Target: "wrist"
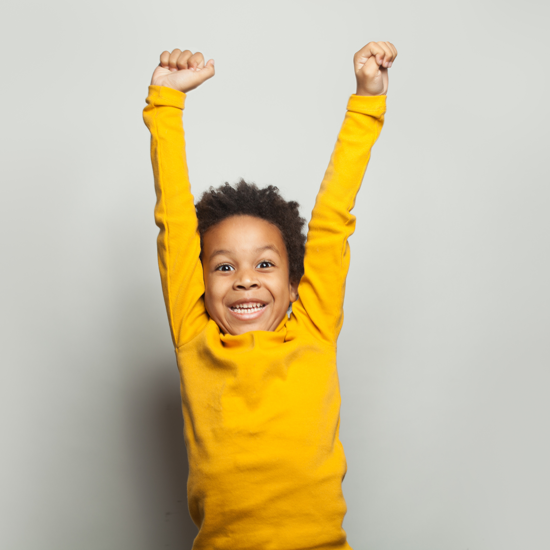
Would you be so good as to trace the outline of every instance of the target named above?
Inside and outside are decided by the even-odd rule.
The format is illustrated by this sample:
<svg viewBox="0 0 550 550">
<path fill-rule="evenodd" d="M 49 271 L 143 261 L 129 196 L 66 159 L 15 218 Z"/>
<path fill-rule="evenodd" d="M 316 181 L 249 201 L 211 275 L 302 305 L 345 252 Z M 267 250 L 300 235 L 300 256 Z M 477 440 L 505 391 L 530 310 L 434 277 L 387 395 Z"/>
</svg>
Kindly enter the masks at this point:
<svg viewBox="0 0 550 550">
<path fill-rule="evenodd" d="M 154 84 L 150 84 L 147 103 L 152 103 L 157 106 L 169 106 L 176 107 L 183 110 L 185 104 L 186 94 L 170 87 Z"/>
<path fill-rule="evenodd" d="M 174 89 L 174 90 L 182 92 L 180 89 L 170 85 L 171 84 L 166 83 L 162 83 L 162 80 L 152 79 L 151 81 L 151 85 L 156 86 L 158 86 L 166 88 Z"/>
<path fill-rule="evenodd" d="M 373 96 L 371 97 L 382 95 L 386 95 L 382 92 L 378 93 L 373 93 L 366 90 L 362 88 L 358 87 L 355 93 L 355 95 L 362 96 Z"/>
</svg>

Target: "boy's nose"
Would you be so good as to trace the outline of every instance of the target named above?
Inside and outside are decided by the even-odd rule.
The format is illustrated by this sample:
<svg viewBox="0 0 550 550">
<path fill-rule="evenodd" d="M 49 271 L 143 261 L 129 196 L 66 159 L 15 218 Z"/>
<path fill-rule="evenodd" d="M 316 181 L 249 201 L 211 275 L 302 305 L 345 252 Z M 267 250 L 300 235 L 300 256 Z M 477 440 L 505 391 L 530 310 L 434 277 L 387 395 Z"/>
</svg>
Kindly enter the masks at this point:
<svg viewBox="0 0 550 550">
<path fill-rule="evenodd" d="M 247 272 L 242 274 L 235 282 L 235 288 L 242 290 L 246 290 L 259 287 L 259 280 L 255 276 L 255 274 Z"/>
</svg>

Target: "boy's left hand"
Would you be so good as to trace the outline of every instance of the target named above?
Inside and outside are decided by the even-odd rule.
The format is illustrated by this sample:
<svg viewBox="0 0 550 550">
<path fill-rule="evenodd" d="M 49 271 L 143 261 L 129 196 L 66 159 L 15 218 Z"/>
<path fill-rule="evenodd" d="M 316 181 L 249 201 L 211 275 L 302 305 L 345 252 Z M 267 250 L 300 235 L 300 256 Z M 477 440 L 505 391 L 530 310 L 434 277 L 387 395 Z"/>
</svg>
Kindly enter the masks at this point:
<svg viewBox="0 0 550 550">
<path fill-rule="evenodd" d="M 159 66 L 155 70 L 152 77 L 151 84 L 161 86 L 170 87 L 186 94 L 200 85 L 205 81 L 214 76 L 215 72 L 213 59 L 209 60 L 205 66 L 203 53 L 199 52 L 193 53 L 189 50 L 182 51 L 176 48 L 171 52 L 165 51 L 161 54 Z"/>
<path fill-rule="evenodd" d="M 356 95 L 373 96 L 387 94 L 388 86 L 388 68 L 391 67 L 397 55 L 397 51 L 393 44 L 389 42 L 370 42 L 354 55 L 354 65 L 357 82 L 357 90 Z"/>
</svg>

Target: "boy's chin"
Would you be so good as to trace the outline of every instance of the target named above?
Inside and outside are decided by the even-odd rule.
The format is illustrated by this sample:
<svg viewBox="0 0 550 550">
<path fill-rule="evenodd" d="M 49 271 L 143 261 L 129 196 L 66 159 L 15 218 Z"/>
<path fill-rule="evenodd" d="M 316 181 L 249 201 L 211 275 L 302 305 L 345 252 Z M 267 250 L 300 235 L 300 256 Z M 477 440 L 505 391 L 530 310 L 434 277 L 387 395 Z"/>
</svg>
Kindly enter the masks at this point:
<svg viewBox="0 0 550 550">
<path fill-rule="evenodd" d="M 235 336 L 254 331 L 265 331 L 274 330 L 269 327 L 270 323 L 266 322 L 263 320 L 253 320 L 247 321 L 241 320 L 237 320 L 227 324 L 226 328 L 227 328 L 226 332 L 230 334 Z"/>
<path fill-rule="evenodd" d="M 213 319 L 224 333 L 237 336 L 248 332 L 257 331 L 274 331 L 277 327 L 286 313 L 285 311 L 280 319 L 274 319 L 270 307 L 266 306 L 265 310 L 262 311 L 260 315 L 254 316 L 250 315 L 244 316 L 239 316 L 230 310 L 228 314 L 224 320 Z"/>
</svg>

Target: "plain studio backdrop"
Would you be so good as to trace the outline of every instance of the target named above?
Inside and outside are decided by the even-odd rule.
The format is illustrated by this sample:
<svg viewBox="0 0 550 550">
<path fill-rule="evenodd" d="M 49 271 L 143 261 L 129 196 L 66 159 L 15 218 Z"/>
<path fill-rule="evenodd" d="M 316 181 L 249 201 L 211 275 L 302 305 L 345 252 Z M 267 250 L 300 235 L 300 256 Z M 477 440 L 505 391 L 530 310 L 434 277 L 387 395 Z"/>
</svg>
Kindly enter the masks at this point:
<svg viewBox="0 0 550 550">
<path fill-rule="evenodd" d="M 217 76 L 189 94 L 184 115 L 191 180 L 196 197 L 209 186 L 246 179 L 261 185 L 276 184 L 286 198 L 298 200 L 308 219 L 355 84 L 352 55 L 369 41 L 389 40 L 400 52 L 389 73 L 388 112 L 356 205 L 357 231 L 351 239 L 352 260 L 339 353 L 342 437 L 349 465 L 344 487 L 348 510 L 344 525 L 354 550 L 545 550 L 550 548 L 550 427 L 550 296 L 548 126 L 548 4 L 541 1 L 278 1 L 145 1 L 45 2 L 35 1 L 4 4 L 0 25 L 2 46 L 1 279 L 1 549 L 6 550 L 189 550 L 196 531 L 188 516 L 186 500 L 187 463 L 183 440 L 178 376 L 157 271 L 153 179 L 149 156 L 149 136 L 141 115 L 152 72 L 163 49 L 188 48 L 216 61 Z"/>
</svg>

